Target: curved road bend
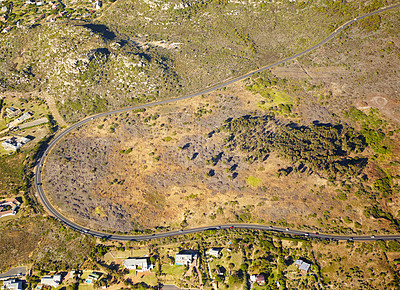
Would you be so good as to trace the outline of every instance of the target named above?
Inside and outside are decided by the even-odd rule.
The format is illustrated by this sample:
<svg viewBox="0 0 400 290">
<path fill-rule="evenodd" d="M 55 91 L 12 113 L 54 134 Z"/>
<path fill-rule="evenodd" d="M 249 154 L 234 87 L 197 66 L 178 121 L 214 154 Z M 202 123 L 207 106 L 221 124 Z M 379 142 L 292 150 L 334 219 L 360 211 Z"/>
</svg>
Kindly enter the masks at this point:
<svg viewBox="0 0 400 290">
<path fill-rule="evenodd" d="M 380 239 L 387 240 L 400 239 L 400 235 L 389 235 L 372 237 L 370 236 L 345 236 L 321 234 L 287 229 L 260 225 L 242 224 L 213 226 L 196 228 L 180 231 L 174 231 L 150 235 L 135 236 L 131 236 L 108 234 L 87 229 L 69 220 L 57 211 L 53 207 L 43 191 L 41 178 L 42 170 L 46 157 L 57 142 L 72 131 L 94 119 L 101 118 L 110 115 L 158 105 L 170 103 L 195 97 L 211 92 L 252 76 L 253 75 L 287 62 L 304 55 L 318 48 L 328 42 L 346 28 L 356 22 L 369 16 L 377 14 L 400 7 L 400 4 L 392 6 L 363 15 L 349 21 L 342 25 L 326 38 L 317 44 L 297 54 L 243 75 L 211 87 L 199 92 L 180 97 L 141 105 L 137 106 L 124 108 L 98 114 L 80 121 L 60 133 L 51 141 L 39 160 L 35 173 L 35 187 L 44 206 L 52 215 L 66 225 L 77 231 L 95 236 L 95 237 L 106 238 L 114 240 L 146 240 L 202 231 L 213 229 L 224 229 L 232 227 L 250 229 L 266 230 L 279 232 L 283 232 L 289 234 L 307 236 L 313 238 L 344 240 L 364 241 Z"/>
</svg>

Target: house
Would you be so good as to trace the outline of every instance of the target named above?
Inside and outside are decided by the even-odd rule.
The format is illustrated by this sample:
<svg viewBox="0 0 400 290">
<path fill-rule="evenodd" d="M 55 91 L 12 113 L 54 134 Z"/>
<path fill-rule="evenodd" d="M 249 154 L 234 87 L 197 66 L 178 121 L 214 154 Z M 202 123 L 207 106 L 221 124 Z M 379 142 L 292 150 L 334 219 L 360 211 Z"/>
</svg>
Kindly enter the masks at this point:
<svg viewBox="0 0 400 290">
<path fill-rule="evenodd" d="M 6 13 L 8 9 L 7 6 L 3 6 L 1 9 L 1 12 L 5 13 L 5 11 Z"/>
<path fill-rule="evenodd" d="M 16 279 L 11 279 L 3 282 L 3 287 L 2 285 L 1 289 L 18 290 L 22 290 L 23 288 L 23 281 Z"/>
<path fill-rule="evenodd" d="M 217 258 L 220 256 L 221 252 L 222 249 L 220 248 L 212 248 L 208 250 L 207 253 L 209 256 L 213 256 Z"/>
<path fill-rule="evenodd" d="M 124 265 L 126 269 L 133 270 L 142 271 L 140 272 L 151 271 L 149 270 L 153 269 L 153 265 L 150 265 L 147 258 L 132 258 L 128 259 L 125 259 L 124 261 Z"/>
<path fill-rule="evenodd" d="M 256 283 L 261 286 L 265 285 L 265 276 L 262 274 L 260 274 L 256 276 Z"/>
<path fill-rule="evenodd" d="M 98 0 L 94 3 L 94 8 L 97 10 L 101 9 L 102 5 L 102 1 Z"/>
<path fill-rule="evenodd" d="M 70 273 L 70 278 L 74 278 L 76 276 L 79 278 L 81 276 L 81 272 L 80 274 L 79 270 L 72 270 Z"/>
<path fill-rule="evenodd" d="M 13 138 L 6 139 L 6 140 L 2 142 L 2 146 L 6 149 L 4 150 L 11 150 L 15 151 L 19 149 L 24 145 L 31 141 L 30 139 L 24 137 L 20 137 L 19 139 L 16 137 L 11 137 Z"/>
<path fill-rule="evenodd" d="M 14 215 L 16 214 L 20 203 L 18 201 L 14 200 L 10 200 L 8 201 L 4 201 L 0 202 L 0 218 L 5 216 Z"/>
<path fill-rule="evenodd" d="M 252 283 L 256 283 L 261 286 L 265 285 L 265 276 L 263 274 L 260 274 L 256 275 L 251 275 L 250 278 L 250 282 Z"/>
<path fill-rule="evenodd" d="M 30 118 L 32 118 L 32 114 L 29 112 L 27 112 L 25 113 L 15 121 L 19 122 L 18 123 L 22 122 Z"/>
<path fill-rule="evenodd" d="M 3 32 L 1 33 L 8 33 L 12 28 L 13 27 L 9 26 L 7 27 L 1 31 Z"/>
<path fill-rule="evenodd" d="M 193 260 L 197 259 L 197 252 L 193 251 L 182 251 L 177 254 L 176 255 L 175 260 L 175 264 L 178 265 L 185 265 L 189 266 L 193 261 Z"/>
<path fill-rule="evenodd" d="M 307 273 L 311 265 L 310 264 L 305 262 L 300 259 L 297 259 L 294 263 L 295 266 L 299 268 L 299 270 L 305 273 Z"/>
<path fill-rule="evenodd" d="M 57 274 L 53 276 L 53 280 L 56 282 L 61 283 L 62 279 L 62 275 L 61 274 Z"/>
<path fill-rule="evenodd" d="M 7 117 L 10 118 L 12 118 L 20 114 L 21 112 L 21 110 L 17 108 L 11 107 L 7 107 L 9 108 L 6 108 Z"/>
<path fill-rule="evenodd" d="M 90 274 L 89 273 L 87 280 L 86 278 L 85 283 L 90 284 L 94 282 L 92 281 L 97 281 L 101 276 L 103 274 L 94 272 Z"/>
<path fill-rule="evenodd" d="M 56 288 L 58 287 L 60 283 L 54 280 L 54 278 L 50 276 L 45 276 L 41 278 L 41 285 L 46 286 L 48 286 Z"/>
</svg>

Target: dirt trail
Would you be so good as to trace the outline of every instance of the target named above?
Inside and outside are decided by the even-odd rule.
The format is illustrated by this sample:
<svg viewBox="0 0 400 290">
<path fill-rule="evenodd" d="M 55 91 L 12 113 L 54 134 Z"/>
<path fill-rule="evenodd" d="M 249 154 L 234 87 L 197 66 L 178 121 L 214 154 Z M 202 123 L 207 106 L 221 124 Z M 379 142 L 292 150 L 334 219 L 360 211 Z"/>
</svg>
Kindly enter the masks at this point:
<svg viewBox="0 0 400 290">
<path fill-rule="evenodd" d="M 68 126 L 68 125 L 64 119 L 63 119 L 58 110 L 56 106 L 56 104 L 54 98 L 50 96 L 46 93 L 45 92 L 41 92 L 41 94 L 45 100 L 53 117 L 61 127 Z"/>
</svg>

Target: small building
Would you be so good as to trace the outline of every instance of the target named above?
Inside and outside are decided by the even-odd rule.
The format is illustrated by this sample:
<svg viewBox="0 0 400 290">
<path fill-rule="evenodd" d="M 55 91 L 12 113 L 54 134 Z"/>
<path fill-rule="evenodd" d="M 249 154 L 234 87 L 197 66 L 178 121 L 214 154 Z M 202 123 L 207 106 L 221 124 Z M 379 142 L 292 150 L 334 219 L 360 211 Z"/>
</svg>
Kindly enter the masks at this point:
<svg viewBox="0 0 400 290">
<path fill-rule="evenodd" d="M 7 107 L 9 108 L 6 108 L 7 117 L 10 118 L 12 118 L 16 116 L 21 113 L 21 110 L 17 108 L 11 107 Z"/>
<path fill-rule="evenodd" d="M 97 10 L 101 9 L 102 5 L 102 1 L 98 0 L 96 2 L 95 0 L 94 7 L 96 10 Z"/>
<path fill-rule="evenodd" d="M 265 285 L 265 276 L 262 274 L 255 274 L 250 276 L 250 282 L 252 283 L 256 283 L 261 286 Z"/>
<path fill-rule="evenodd" d="M 20 137 L 19 139 L 16 137 L 11 137 L 13 138 L 6 139 L 6 140 L 2 142 L 2 146 L 6 149 L 4 150 L 11 150 L 15 151 L 19 149 L 24 145 L 31 141 L 30 139 L 24 137 Z"/>
<path fill-rule="evenodd" d="M 208 255 L 213 256 L 217 258 L 220 256 L 221 252 L 222 249 L 220 248 L 212 248 L 208 250 L 207 253 Z"/>
<path fill-rule="evenodd" d="M 142 271 L 140 272 L 151 271 L 149 270 L 153 269 L 153 265 L 149 264 L 147 258 L 132 258 L 128 259 L 125 259 L 124 261 L 124 265 L 126 269 L 133 270 Z"/>
<path fill-rule="evenodd" d="M 89 274 L 87 280 L 86 278 L 85 283 L 90 284 L 94 282 L 92 281 L 96 281 L 103 275 L 100 273 L 92 272 L 94 273 Z"/>
<path fill-rule="evenodd" d="M 56 288 L 58 287 L 60 283 L 54 280 L 54 278 L 50 276 L 45 276 L 41 278 L 41 285 L 46 286 L 48 286 Z"/>
<path fill-rule="evenodd" d="M 32 118 L 32 114 L 29 112 L 24 113 L 21 117 L 20 117 L 17 119 L 15 120 L 19 123 L 22 122 L 28 119 Z"/>
<path fill-rule="evenodd" d="M 62 275 L 60 274 L 56 274 L 53 276 L 53 280 L 56 282 L 61 283 L 62 279 Z"/>
<path fill-rule="evenodd" d="M 23 288 L 23 281 L 16 279 L 11 279 L 3 282 L 3 287 L 2 285 L 1 289 L 18 290 L 22 290 Z"/>
<path fill-rule="evenodd" d="M 7 33 L 13 28 L 10 26 L 7 27 L 2 30 L 2 33 Z"/>
<path fill-rule="evenodd" d="M 20 203 L 14 199 L 15 200 L 11 200 L 5 201 L 0 202 L 0 218 L 3 217 L 12 215 L 16 215 Z"/>
<path fill-rule="evenodd" d="M 265 285 L 265 276 L 262 274 L 258 274 L 260 275 L 256 275 L 256 281 L 255 281 L 258 285 L 262 286 Z"/>
<path fill-rule="evenodd" d="M 185 265 L 189 266 L 196 258 L 197 260 L 197 252 L 195 251 L 182 251 L 177 254 L 176 255 L 175 260 L 175 264 L 178 265 Z"/>
<path fill-rule="evenodd" d="M 76 276 L 79 278 L 81 276 L 81 272 L 80 274 L 79 270 L 72 270 L 70 273 L 70 278 L 74 278 Z"/>
<path fill-rule="evenodd" d="M 297 259 L 294 263 L 294 264 L 297 268 L 304 273 L 307 273 L 311 265 L 309 263 L 305 262 L 300 259 Z"/>
</svg>

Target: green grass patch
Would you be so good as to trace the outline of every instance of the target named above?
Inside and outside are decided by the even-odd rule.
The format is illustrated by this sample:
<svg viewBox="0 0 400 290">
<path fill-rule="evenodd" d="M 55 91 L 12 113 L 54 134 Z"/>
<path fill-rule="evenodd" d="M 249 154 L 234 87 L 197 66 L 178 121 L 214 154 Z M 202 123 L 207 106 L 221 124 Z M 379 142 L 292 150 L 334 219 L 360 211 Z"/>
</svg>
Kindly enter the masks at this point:
<svg viewBox="0 0 400 290">
<path fill-rule="evenodd" d="M 157 284 L 157 277 L 154 275 L 145 275 L 141 280 L 147 284 L 148 285 L 152 286 L 156 286 Z"/>
<path fill-rule="evenodd" d="M 108 215 L 106 215 L 101 207 L 96 207 L 95 210 L 95 214 L 100 215 L 101 217 L 105 217 Z"/>
<path fill-rule="evenodd" d="M 93 290 L 95 289 L 93 285 L 94 284 L 79 284 L 78 289 L 81 290 Z"/>
<path fill-rule="evenodd" d="M 262 184 L 261 179 L 253 176 L 249 176 L 246 180 L 247 184 L 253 187 L 258 187 Z"/>
<path fill-rule="evenodd" d="M 185 267 L 180 265 L 173 265 L 165 264 L 163 265 L 162 266 L 162 272 L 168 275 L 175 276 L 180 276 L 184 273 L 185 269 Z"/>
<path fill-rule="evenodd" d="M 264 102 L 265 103 L 261 102 L 259 103 L 259 107 L 265 109 L 267 109 L 273 106 L 280 105 L 292 105 L 293 101 L 292 97 L 276 88 L 262 88 L 254 92 L 259 93 L 261 93 L 259 94 L 268 100 Z"/>
</svg>

